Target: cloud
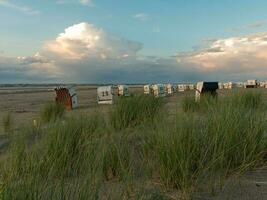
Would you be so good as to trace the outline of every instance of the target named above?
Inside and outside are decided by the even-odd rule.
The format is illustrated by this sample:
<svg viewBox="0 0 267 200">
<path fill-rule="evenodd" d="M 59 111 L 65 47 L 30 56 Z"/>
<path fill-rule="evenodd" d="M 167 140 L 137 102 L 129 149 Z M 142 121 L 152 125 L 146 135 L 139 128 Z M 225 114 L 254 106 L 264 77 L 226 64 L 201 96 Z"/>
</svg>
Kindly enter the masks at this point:
<svg viewBox="0 0 267 200">
<path fill-rule="evenodd" d="M 74 3 L 78 3 L 84 6 L 87 6 L 92 7 L 94 5 L 92 1 L 93 0 L 57 0 L 56 3 L 59 4 L 67 4 Z"/>
<path fill-rule="evenodd" d="M 16 81 L 37 82 L 41 81 L 52 82 L 102 83 L 147 83 L 160 82 L 164 83 L 171 82 L 193 82 L 203 80 L 212 81 L 222 81 L 226 80 L 241 81 L 252 78 L 261 79 L 267 78 L 267 33 L 240 37 L 234 37 L 223 39 L 214 39 L 205 41 L 205 45 L 195 49 L 190 52 L 184 52 L 173 56 L 161 58 L 157 56 L 150 55 L 146 56 L 141 54 L 143 46 L 141 43 L 110 34 L 104 30 L 86 22 L 82 22 L 68 27 L 53 40 L 45 42 L 43 47 L 40 52 L 32 56 L 23 56 L 16 58 L 8 58 L 0 55 L 0 78 L 1 82 L 5 82 L 9 80 Z"/>
<path fill-rule="evenodd" d="M 51 61 L 45 57 L 39 54 L 41 53 L 37 52 L 34 56 L 30 56 L 26 57 L 22 56 L 23 57 L 17 57 L 17 58 L 21 65 L 22 64 L 32 64 L 36 63 L 41 64 L 50 63 Z"/>
<path fill-rule="evenodd" d="M 63 80 L 73 82 L 92 82 L 103 81 L 102 77 L 114 77 L 111 74 L 124 70 L 128 72 L 130 68 L 134 68 L 140 63 L 137 59 L 137 53 L 142 47 L 141 43 L 132 41 L 111 35 L 91 24 L 85 23 L 80 23 L 66 28 L 64 32 L 58 35 L 55 40 L 46 42 L 42 50 L 33 56 L 21 56 L 17 58 L 9 58 L 11 65 L 7 65 L 3 58 L 0 61 L 0 70 L 4 70 L 5 65 L 5 73 L 9 73 L 14 72 L 15 78 L 19 75 L 28 77 L 32 74 L 37 81 L 46 77 L 50 80 L 54 77 L 54 83 Z M 123 77 L 124 80 L 129 78 Z M 10 66 L 7 70 L 6 66 Z M 1 79 L 3 82 L 5 79 Z M 131 78 L 133 81 L 134 77 Z"/>
<path fill-rule="evenodd" d="M 202 49 L 197 52 L 191 52 L 191 54 L 177 56 L 178 63 L 188 63 L 197 66 L 198 70 L 208 73 L 216 73 L 226 77 L 228 76 L 235 77 L 239 80 L 241 76 L 248 77 L 263 77 L 267 78 L 267 33 L 262 34 L 258 34 L 244 37 L 235 37 L 224 39 L 219 39 L 211 42 L 207 48 Z"/>
<path fill-rule="evenodd" d="M 83 22 L 69 27 L 62 33 L 53 41 L 47 42 L 44 47 L 46 51 L 61 57 L 65 59 L 83 59 L 88 58 L 111 59 L 121 59 L 136 56 L 136 53 L 142 48 L 142 44 L 138 42 L 135 42 L 107 34 L 101 29 L 95 27 L 94 25 Z"/>
<path fill-rule="evenodd" d="M 138 13 L 134 15 L 133 14 L 133 18 L 134 18 L 141 21 L 148 21 L 149 19 L 149 15 L 145 13 Z"/>
<path fill-rule="evenodd" d="M 260 21 L 249 24 L 242 26 L 231 29 L 233 31 L 237 32 L 247 30 L 260 28 L 266 26 L 267 22 L 266 20 L 264 21 Z"/>
<path fill-rule="evenodd" d="M 80 0 L 80 3 L 83 5 L 92 5 L 92 1 L 90 0 Z"/>
<path fill-rule="evenodd" d="M 185 81 L 187 82 L 191 80 L 196 81 L 201 75 L 197 73 L 194 73 L 194 67 L 191 67 L 182 65 L 178 65 L 174 58 L 169 58 L 161 59 L 157 58 L 140 57 L 133 59 L 125 59 L 121 60 L 117 59 L 107 59 L 105 60 L 93 58 L 89 59 L 73 60 L 58 60 L 56 63 L 61 72 L 64 72 L 63 76 L 59 79 L 68 82 L 93 83 L 138 83 L 168 82 Z"/>
<path fill-rule="evenodd" d="M 39 57 L 38 59 L 38 55 L 36 55 L 32 57 L 21 57 L 17 58 L 11 57 L 0 56 L 0 83 L 34 83 L 49 82 L 53 82 L 59 78 L 63 76 L 62 75 L 58 70 L 59 69 L 55 64 L 53 61 L 42 61 Z"/>
<path fill-rule="evenodd" d="M 0 0 L 0 6 L 2 6 L 13 9 L 26 14 L 29 15 L 38 15 L 40 12 L 37 10 L 31 8 L 27 6 L 22 5 L 18 5 L 10 2 L 11 1 L 5 0 Z"/>
</svg>

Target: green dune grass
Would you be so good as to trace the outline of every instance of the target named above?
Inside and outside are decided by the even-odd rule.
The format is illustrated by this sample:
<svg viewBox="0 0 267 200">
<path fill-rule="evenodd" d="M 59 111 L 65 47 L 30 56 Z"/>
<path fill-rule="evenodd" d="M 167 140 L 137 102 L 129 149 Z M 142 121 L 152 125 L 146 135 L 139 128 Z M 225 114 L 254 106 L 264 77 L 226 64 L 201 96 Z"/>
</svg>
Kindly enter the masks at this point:
<svg viewBox="0 0 267 200">
<path fill-rule="evenodd" d="M 214 187 L 223 185 L 225 179 L 234 174 L 243 173 L 255 167 L 263 165 L 267 147 L 266 130 L 266 106 L 260 93 L 241 93 L 215 99 L 206 96 L 198 103 L 188 97 L 184 99 L 182 105 L 184 111 L 178 112 L 172 118 L 165 111 L 164 100 L 150 96 L 135 96 L 127 98 L 121 98 L 111 110 L 107 119 L 99 112 L 78 117 L 73 116 L 62 118 L 63 110 L 51 105 L 45 108 L 41 115 L 44 122 L 38 130 L 31 128 L 22 130 L 19 138 L 15 139 L 5 157 L 1 162 L 0 178 L 1 182 L 0 199 L 168 199 L 168 191 L 175 191 L 181 199 L 190 199 L 200 190 L 205 189 L 210 191 Z"/>
</svg>

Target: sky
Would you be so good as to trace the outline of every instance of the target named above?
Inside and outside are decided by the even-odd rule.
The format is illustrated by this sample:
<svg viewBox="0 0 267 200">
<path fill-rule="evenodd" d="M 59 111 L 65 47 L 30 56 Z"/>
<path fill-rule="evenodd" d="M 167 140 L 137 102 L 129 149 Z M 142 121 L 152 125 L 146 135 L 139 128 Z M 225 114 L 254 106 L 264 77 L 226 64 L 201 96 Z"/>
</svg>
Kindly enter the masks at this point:
<svg viewBox="0 0 267 200">
<path fill-rule="evenodd" d="M 212 81 L 243 81 L 247 79 L 256 79 L 263 80 L 267 79 L 267 0 L 226 0 L 222 1 L 204 0 L 104 0 L 0 0 L 0 83 L 123 83 L 163 83 L 194 82 L 203 80 Z"/>
</svg>

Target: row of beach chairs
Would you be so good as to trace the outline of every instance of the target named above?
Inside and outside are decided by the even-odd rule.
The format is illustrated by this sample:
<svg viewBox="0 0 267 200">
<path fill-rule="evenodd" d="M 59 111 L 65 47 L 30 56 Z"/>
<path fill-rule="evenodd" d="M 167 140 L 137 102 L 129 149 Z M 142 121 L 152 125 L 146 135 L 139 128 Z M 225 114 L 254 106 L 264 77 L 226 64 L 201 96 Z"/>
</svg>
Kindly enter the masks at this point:
<svg viewBox="0 0 267 200">
<path fill-rule="evenodd" d="M 176 85 L 168 84 L 157 84 L 145 85 L 143 86 L 144 94 L 150 95 L 154 95 L 156 97 L 163 97 L 172 95 L 173 93 L 193 90 L 195 93 L 196 100 L 199 100 L 202 94 L 209 93 L 215 97 L 217 89 L 222 89 L 245 88 L 255 88 L 259 87 L 263 88 L 267 88 L 267 82 L 258 82 L 255 80 L 247 80 L 249 81 L 236 83 L 230 82 L 223 83 L 219 82 L 199 82 L 196 84 L 180 84 Z M 73 87 L 59 87 L 55 89 L 56 93 L 56 103 L 61 104 L 65 106 L 67 110 L 71 110 L 78 107 L 78 100 L 75 88 Z M 102 86 L 97 88 L 97 104 L 114 104 L 114 97 L 113 86 Z M 130 96 L 129 91 L 129 87 L 126 85 L 119 85 L 115 88 L 117 88 L 117 95 L 126 97 Z"/>
</svg>

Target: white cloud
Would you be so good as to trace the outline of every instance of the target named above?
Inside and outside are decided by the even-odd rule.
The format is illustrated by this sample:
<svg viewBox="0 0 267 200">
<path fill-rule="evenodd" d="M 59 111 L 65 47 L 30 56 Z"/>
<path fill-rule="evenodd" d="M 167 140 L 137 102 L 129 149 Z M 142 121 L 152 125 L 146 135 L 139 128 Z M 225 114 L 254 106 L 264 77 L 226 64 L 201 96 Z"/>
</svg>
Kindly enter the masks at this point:
<svg viewBox="0 0 267 200">
<path fill-rule="evenodd" d="M 92 1 L 93 0 L 57 0 L 56 3 L 61 4 L 77 3 L 82 4 L 80 5 L 92 7 L 94 5 Z"/>
<path fill-rule="evenodd" d="M 145 13 L 138 13 L 134 15 L 133 14 L 133 18 L 137 19 L 141 21 L 148 21 L 149 19 L 149 15 Z"/>
<path fill-rule="evenodd" d="M 16 4 L 11 2 L 7 0 L 0 0 L 0 6 L 2 6 L 13 9 L 26 14 L 31 15 L 36 15 L 40 13 L 39 11 L 31 8 L 27 6 L 21 5 Z"/>
<path fill-rule="evenodd" d="M 197 52 L 192 52 L 191 54 L 179 56 L 177 58 L 180 63 L 189 63 L 197 66 L 198 69 L 204 72 L 209 73 L 220 73 L 225 76 L 229 75 L 239 77 L 242 75 L 247 77 L 251 75 L 251 76 L 256 77 L 267 77 L 267 33 L 263 33 L 265 34 L 260 34 L 243 37 L 235 37 L 224 39 L 219 39 L 212 42 L 210 44 L 207 48 L 200 50 Z"/>
<path fill-rule="evenodd" d="M 92 5 L 92 1 L 90 0 L 80 0 L 80 3 L 83 5 Z"/>
<path fill-rule="evenodd" d="M 133 42 L 128 40 L 110 35 L 103 31 L 103 30 L 96 27 L 94 25 L 83 22 L 83 23 L 76 24 L 65 29 L 65 32 L 59 34 L 57 38 L 53 41 L 47 42 L 44 47 L 46 51 L 57 55 L 63 58 L 68 59 L 74 59 L 97 58 L 106 59 L 108 58 L 113 59 L 117 59 L 136 56 L 136 53 L 142 48 L 142 44 L 137 42 Z"/>
<path fill-rule="evenodd" d="M 17 57 L 18 61 L 22 64 L 29 64 L 40 63 L 38 64 L 42 63 L 40 64 L 46 63 L 50 63 L 51 61 L 45 57 L 43 56 L 38 52 L 33 56 L 24 57 L 24 56 Z"/>
</svg>

